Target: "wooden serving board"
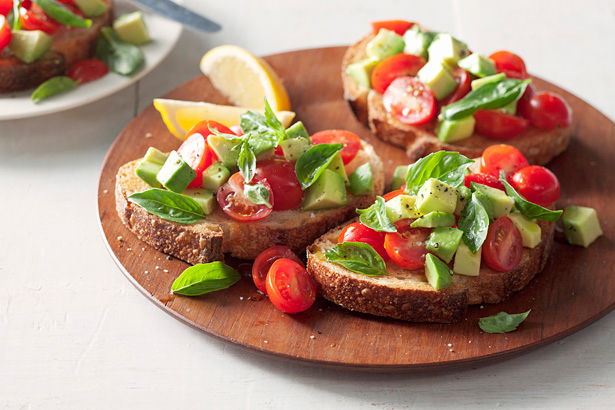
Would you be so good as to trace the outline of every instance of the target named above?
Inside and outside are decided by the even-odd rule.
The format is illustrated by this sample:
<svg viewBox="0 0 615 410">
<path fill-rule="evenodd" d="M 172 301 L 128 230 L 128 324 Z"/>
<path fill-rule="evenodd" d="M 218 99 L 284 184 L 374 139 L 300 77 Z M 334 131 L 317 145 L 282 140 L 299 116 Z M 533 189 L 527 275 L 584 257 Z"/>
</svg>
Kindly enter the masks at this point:
<svg viewBox="0 0 615 410">
<path fill-rule="evenodd" d="M 544 81 L 536 78 L 537 89 L 552 90 L 564 96 L 574 110 L 574 137 L 568 150 L 548 165 L 559 177 L 562 187 L 558 208 L 571 204 L 592 206 L 597 209 L 605 235 L 587 249 L 556 242 L 546 268 L 525 289 L 503 304 L 470 307 L 466 320 L 454 325 L 409 323 L 351 312 L 319 298 L 313 307 L 301 314 L 291 315 L 282 313 L 257 291 L 251 280 L 249 263 L 239 263 L 238 268 L 244 275 L 240 282 L 229 289 L 194 298 L 170 295 L 171 283 L 189 265 L 174 258 L 170 258 L 138 240 L 121 222 L 115 211 L 114 185 L 116 172 L 121 165 L 143 155 L 150 145 L 168 151 L 179 147 L 179 141 L 169 133 L 156 110 L 151 105 L 142 112 L 124 129 L 110 149 L 104 163 L 100 179 L 98 203 L 101 226 L 110 251 L 124 274 L 148 298 L 168 313 L 187 324 L 218 338 L 260 353 L 317 366 L 378 371 L 435 368 L 467 365 L 510 356 L 554 341 L 581 329 L 611 311 L 615 304 L 615 253 L 612 248 L 615 231 L 614 191 L 615 161 L 615 124 L 582 100 Z M 339 128 L 353 131 L 375 146 L 384 161 L 387 181 L 391 179 L 394 167 L 408 162 L 403 151 L 373 138 L 367 129 L 357 122 L 342 96 L 340 68 L 344 47 L 295 51 L 265 58 L 282 77 L 289 92 L 293 108 L 311 133 L 326 129 Z M 477 325 L 478 319 L 501 312 L 518 313 L 533 310 L 517 331 L 506 334 L 485 334 Z M 206 77 L 200 76 L 180 86 L 168 94 L 167 98 L 225 103 Z"/>
</svg>

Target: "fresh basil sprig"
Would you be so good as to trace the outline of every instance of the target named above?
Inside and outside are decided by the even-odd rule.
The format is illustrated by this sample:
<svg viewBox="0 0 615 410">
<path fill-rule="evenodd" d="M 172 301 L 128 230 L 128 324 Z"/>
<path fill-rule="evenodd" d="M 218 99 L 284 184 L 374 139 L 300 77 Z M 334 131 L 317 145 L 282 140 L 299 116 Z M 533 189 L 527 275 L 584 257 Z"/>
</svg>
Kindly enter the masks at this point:
<svg viewBox="0 0 615 410">
<path fill-rule="evenodd" d="M 482 245 L 486 238 L 490 221 L 488 213 L 479 197 L 474 192 L 463 210 L 460 218 L 458 222 L 458 228 L 462 230 L 464 243 L 468 246 L 473 253 L 476 253 Z"/>
<path fill-rule="evenodd" d="M 507 195 L 513 198 L 515 202 L 515 206 L 521 214 L 531 219 L 536 219 L 550 221 L 557 221 L 563 212 L 563 210 L 553 211 L 528 201 L 521 196 L 508 182 L 503 171 L 501 171 L 499 180 L 505 187 Z"/>
<path fill-rule="evenodd" d="M 325 256 L 328 261 L 338 264 L 354 272 L 360 273 L 369 276 L 382 276 L 387 274 L 385 262 L 379 254 L 368 244 L 360 242 L 345 242 L 338 244 L 334 247 L 325 251 Z"/>
<path fill-rule="evenodd" d="M 517 314 L 509 314 L 505 312 L 500 312 L 495 315 L 479 319 L 479 327 L 484 331 L 488 333 L 505 333 L 513 331 L 527 318 L 531 311 L 531 309 L 526 312 Z"/>
<path fill-rule="evenodd" d="M 473 115 L 478 109 L 493 109 L 500 108 L 514 101 L 522 96 L 527 86 L 532 80 L 505 79 L 498 82 L 488 83 L 476 89 L 471 91 L 462 99 L 452 104 L 443 107 L 438 118 L 441 120 L 455 120 L 467 117 Z"/>
<path fill-rule="evenodd" d="M 416 194 L 422 185 L 431 178 L 435 178 L 455 188 L 463 184 L 467 168 L 471 165 L 474 161 L 456 152 L 438 151 L 420 159 L 409 167 L 406 177 L 406 192 L 410 194 Z"/>
<path fill-rule="evenodd" d="M 188 196 L 157 188 L 153 188 L 146 191 L 129 195 L 127 200 L 143 208 L 147 211 L 164 219 L 185 224 L 190 224 L 198 222 L 205 219 L 205 214 L 201 206 L 193 199 Z"/>
<path fill-rule="evenodd" d="M 254 184 L 252 185 L 248 184 L 244 184 L 244 193 L 245 197 L 253 203 L 259 205 L 265 205 L 269 208 L 273 208 L 270 202 L 270 194 L 268 189 L 262 184 Z"/>
<path fill-rule="evenodd" d="M 74 88 L 78 85 L 78 82 L 73 81 L 70 77 L 64 76 L 57 76 L 53 77 L 39 85 L 31 95 L 31 99 L 36 103 L 40 102 L 41 100 L 70 90 Z"/>
<path fill-rule="evenodd" d="M 254 176 L 256 169 L 256 157 L 249 144 L 246 138 L 241 145 L 238 161 L 239 170 L 244 179 L 245 183 L 250 183 Z"/>
<path fill-rule="evenodd" d="M 330 164 L 335 155 L 343 149 L 343 144 L 319 144 L 313 146 L 300 156 L 295 165 L 295 171 L 299 182 L 304 190 L 311 186 L 322 173 L 326 167 Z"/>
<path fill-rule="evenodd" d="M 487 195 L 480 191 L 476 190 L 475 184 L 473 181 L 471 184 L 473 190 L 476 197 L 481 203 L 485 209 L 489 218 L 490 223 L 494 221 L 494 208 L 493 204 Z"/>
<path fill-rule="evenodd" d="M 104 61 L 108 68 L 112 71 L 121 75 L 129 76 L 136 72 L 142 65 L 145 60 L 144 55 L 140 48 L 136 46 L 120 40 L 111 27 L 106 27 L 101 30 L 98 40 L 97 49 L 97 54 L 100 59 Z"/>
<path fill-rule="evenodd" d="M 72 12 L 57 1 L 53 0 L 33 0 L 47 15 L 60 23 L 68 26 L 89 28 L 92 24 L 92 20 L 82 18 Z"/>
<path fill-rule="evenodd" d="M 188 296 L 197 296 L 211 292 L 228 288 L 240 280 L 241 276 L 236 270 L 221 262 L 210 262 L 212 263 L 199 264 L 189 267 L 172 283 L 172 293 Z"/>
<path fill-rule="evenodd" d="M 356 212 L 360 215 L 359 219 L 362 224 L 376 231 L 383 232 L 396 232 L 397 230 L 387 216 L 385 202 L 382 197 L 378 196 L 374 204 L 365 209 L 357 209 Z"/>
<path fill-rule="evenodd" d="M 12 30 L 17 30 L 21 29 L 20 8 L 23 1 L 24 0 L 13 0 L 13 5 L 12 12 L 7 18 L 11 17 L 12 21 L 10 19 L 9 22 L 9 26 L 10 26 Z"/>
<path fill-rule="evenodd" d="M 244 133 L 250 133 L 267 135 L 272 137 L 275 141 L 274 146 L 278 145 L 280 141 L 286 138 L 286 134 L 284 126 L 275 115 L 267 100 L 265 98 L 265 106 L 264 115 L 254 111 L 250 110 L 240 116 L 240 125 Z"/>
</svg>

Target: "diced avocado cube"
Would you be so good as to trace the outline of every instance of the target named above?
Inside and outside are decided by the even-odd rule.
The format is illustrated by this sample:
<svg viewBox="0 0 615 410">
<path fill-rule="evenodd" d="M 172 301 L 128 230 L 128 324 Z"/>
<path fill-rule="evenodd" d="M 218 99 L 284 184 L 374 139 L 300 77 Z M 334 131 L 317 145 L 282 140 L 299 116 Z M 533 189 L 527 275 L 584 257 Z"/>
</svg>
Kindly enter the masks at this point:
<svg viewBox="0 0 615 410">
<path fill-rule="evenodd" d="M 207 142 L 210 148 L 213 150 L 217 157 L 227 168 L 232 169 L 237 167 L 237 162 L 239 155 L 239 149 L 232 150 L 238 143 L 233 141 L 228 140 L 223 137 L 214 134 L 207 136 Z"/>
<path fill-rule="evenodd" d="M 404 53 L 422 57 L 422 58 L 427 59 L 427 51 L 430 44 L 433 38 L 433 34 L 429 33 L 422 32 L 419 26 L 415 24 L 408 30 L 407 30 L 403 36 L 405 42 Z"/>
<path fill-rule="evenodd" d="M 477 191 L 482 193 L 488 197 L 493 206 L 493 217 L 496 219 L 506 215 L 510 214 L 511 210 L 514 205 L 514 199 L 510 197 L 503 191 L 499 189 L 487 186 L 482 184 L 472 183 L 472 187 Z"/>
<path fill-rule="evenodd" d="M 493 75 L 497 73 L 497 71 L 494 62 L 490 59 L 483 56 L 477 53 L 474 53 L 458 61 L 457 63 L 459 67 L 464 69 L 474 75 L 478 77 L 485 77 Z"/>
<path fill-rule="evenodd" d="M 348 178 L 343 161 L 340 154 L 338 152 L 333 158 L 327 168 L 328 169 L 340 175 L 343 179 L 346 184 L 350 183 L 349 182 Z"/>
<path fill-rule="evenodd" d="M 437 212 L 431 212 L 425 215 L 421 216 L 413 222 L 412 222 L 410 226 L 413 227 L 432 228 L 439 227 L 449 227 L 455 224 L 456 220 L 454 215 L 449 213 L 441 212 L 435 211 Z"/>
<path fill-rule="evenodd" d="M 350 174 L 348 178 L 349 182 L 349 188 L 350 192 L 354 195 L 370 195 L 374 193 L 374 188 L 373 175 L 370 163 L 365 163 L 357 168 L 355 171 Z"/>
<path fill-rule="evenodd" d="M 147 28 L 144 21 L 142 11 L 136 11 L 122 15 L 115 20 L 112 27 L 120 39 L 131 44 L 138 45 L 142 45 L 151 41 Z"/>
<path fill-rule="evenodd" d="M 508 216 L 517 228 L 521 234 L 524 247 L 533 248 L 537 246 L 541 241 L 541 229 L 539 225 L 530 219 L 521 214 L 517 212 L 510 213 Z"/>
<path fill-rule="evenodd" d="M 81 10 L 86 17 L 96 17 L 101 15 L 107 11 L 107 5 L 101 0 L 74 0 L 74 4 Z"/>
<path fill-rule="evenodd" d="M 459 274 L 467 276 L 479 276 L 480 271 L 482 248 L 481 246 L 476 253 L 473 253 L 467 245 L 462 240 L 457 249 L 453 266 L 453 271 L 455 274 Z"/>
<path fill-rule="evenodd" d="M 587 247 L 603 234 L 596 212 L 593 208 L 580 206 L 569 206 L 564 209 L 562 216 L 562 223 L 567 241 L 571 244 Z"/>
<path fill-rule="evenodd" d="M 473 116 L 468 116 L 468 117 L 456 120 L 448 120 L 438 121 L 435 132 L 440 140 L 444 142 L 451 142 L 461 140 L 469 137 L 473 135 L 476 121 Z"/>
<path fill-rule="evenodd" d="M 168 155 L 153 147 L 150 147 L 146 153 L 143 159 L 145 161 L 151 162 L 157 164 L 163 165 L 166 161 L 168 159 Z"/>
<path fill-rule="evenodd" d="M 166 161 L 157 175 L 157 179 L 163 187 L 173 192 L 180 193 L 186 189 L 189 184 L 193 181 L 196 176 L 196 172 L 186 163 L 176 151 L 172 151 Z"/>
<path fill-rule="evenodd" d="M 455 215 L 460 216 L 467 203 L 471 197 L 472 193 L 470 189 L 463 185 L 457 188 L 457 202 L 456 207 L 454 213 Z"/>
<path fill-rule="evenodd" d="M 391 190 L 398 190 L 402 186 L 406 184 L 406 177 L 408 172 L 409 166 L 407 165 L 397 166 L 394 172 L 393 177 L 391 183 Z"/>
<path fill-rule="evenodd" d="M 436 211 L 451 213 L 455 211 L 457 203 L 457 193 L 456 189 L 445 183 L 434 178 L 430 178 L 419 190 L 417 194 L 415 206 L 420 213 L 425 214 Z"/>
<path fill-rule="evenodd" d="M 216 191 L 229 179 L 230 175 L 230 170 L 225 166 L 219 162 L 216 161 L 211 165 L 203 171 L 202 180 L 202 187 L 209 190 Z"/>
<path fill-rule="evenodd" d="M 436 290 L 444 289 L 450 286 L 452 281 L 452 272 L 447 265 L 435 256 L 430 253 L 426 254 L 425 269 L 425 273 L 428 283 Z"/>
<path fill-rule="evenodd" d="M 160 188 L 161 186 L 157 179 L 157 174 L 161 171 L 162 165 L 160 164 L 144 160 L 143 159 L 136 169 L 135 172 L 137 176 L 149 185 L 155 188 Z"/>
<path fill-rule="evenodd" d="M 426 249 L 439 257 L 447 263 L 451 261 L 462 239 L 463 233 L 460 229 L 448 227 L 436 227 L 432 233 L 431 233 L 426 242 Z"/>
<path fill-rule="evenodd" d="M 258 161 L 267 159 L 273 156 L 275 152 L 275 148 L 274 144 L 271 140 L 262 138 L 256 139 L 250 139 L 249 145 L 255 156 Z"/>
<path fill-rule="evenodd" d="M 447 33 L 439 33 L 432 41 L 428 48 L 429 61 L 439 62 L 447 65 L 450 69 L 454 69 L 456 67 L 459 60 L 469 55 L 469 52 L 466 44 L 456 39 Z"/>
<path fill-rule="evenodd" d="M 431 60 L 421 68 L 417 74 L 418 79 L 432 91 L 437 100 L 441 100 L 447 97 L 450 93 L 454 91 L 457 86 L 456 80 L 450 72 L 440 63 L 440 62 Z"/>
<path fill-rule="evenodd" d="M 42 57 L 51 47 L 53 39 L 50 35 L 40 30 L 12 30 L 12 37 L 9 48 L 18 59 L 26 63 L 30 63 Z"/>
<path fill-rule="evenodd" d="M 325 169 L 315 182 L 304 191 L 303 210 L 319 210 L 339 207 L 347 204 L 347 198 L 345 182 L 341 175 L 329 169 Z"/>
<path fill-rule="evenodd" d="M 286 129 L 286 134 L 288 138 L 288 139 L 301 138 L 306 139 L 309 141 L 311 141 L 308 133 L 304 125 L 301 121 L 298 121 Z"/>
<path fill-rule="evenodd" d="M 206 215 L 211 214 L 216 208 L 218 204 L 214 193 L 216 192 L 208 189 L 194 189 L 190 188 L 190 189 L 185 190 L 183 194 L 188 196 L 195 200 L 201 207 Z"/>
<path fill-rule="evenodd" d="M 292 162 L 296 162 L 301 155 L 305 152 L 311 147 L 311 143 L 309 139 L 301 138 L 290 138 L 292 139 L 287 139 L 280 142 L 279 145 L 282 149 L 284 156 L 285 160 Z"/>
<path fill-rule="evenodd" d="M 382 60 L 393 55 L 401 53 L 404 49 L 405 45 L 404 38 L 393 31 L 382 28 L 378 33 L 366 46 L 366 52 L 367 56 L 378 60 Z"/>
<path fill-rule="evenodd" d="M 506 75 L 503 73 L 499 73 L 487 77 L 476 79 L 471 82 L 471 89 L 474 90 L 486 84 L 496 82 L 496 83 L 506 79 Z"/>
<path fill-rule="evenodd" d="M 374 69 L 378 64 L 381 60 L 374 58 L 368 58 L 348 65 L 346 70 L 346 74 L 351 76 L 356 82 L 363 86 L 367 88 L 371 88 L 371 76 Z"/>
<path fill-rule="evenodd" d="M 387 218 L 393 223 L 394 223 L 402 219 L 412 219 L 420 217 L 422 214 L 416 210 L 415 205 L 416 197 L 402 194 L 395 197 L 387 201 L 385 204 Z"/>
</svg>

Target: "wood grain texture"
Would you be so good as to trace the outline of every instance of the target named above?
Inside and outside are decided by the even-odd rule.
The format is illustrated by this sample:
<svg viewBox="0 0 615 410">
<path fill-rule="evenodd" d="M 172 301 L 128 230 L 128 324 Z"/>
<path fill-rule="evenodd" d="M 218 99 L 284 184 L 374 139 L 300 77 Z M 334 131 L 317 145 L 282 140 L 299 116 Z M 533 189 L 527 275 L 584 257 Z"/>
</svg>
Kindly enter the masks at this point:
<svg viewBox="0 0 615 410">
<path fill-rule="evenodd" d="M 195 298 L 172 296 L 170 290 L 172 282 L 188 265 L 158 252 L 141 242 L 123 226 L 115 211 L 114 186 L 115 174 L 121 165 L 142 155 L 150 145 L 166 151 L 177 148 L 178 142 L 167 130 L 153 106 L 149 106 L 124 129 L 109 151 L 101 172 L 98 203 L 101 226 L 110 251 L 124 273 L 145 295 L 168 313 L 190 325 L 211 335 L 257 352 L 319 366 L 376 371 L 384 371 L 465 366 L 478 362 L 504 358 L 554 341 L 581 329 L 609 312 L 615 305 L 614 254 L 611 250 L 615 227 L 613 183 L 615 174 L 614 147 L 615 124 L 586 103 L 561 89 L 537 79 L 538 88 L 562 93 L 573 108 L 575 117 L 572 142 L 568 150 L 548 165 L 560 178 L 563 193 L 557 207 L 573 204 L 592 206 L 598 211 L 605 235 L 588 249 L 556 243 L 546 267 L 525 289 L 503 304 L 470 307 L 466 320 L 454 325 L 416 324 L 349 312 L 322 299 L 306 312 L 295 315 L 283 314 L 257 293 L 249 275 L 250 265 L 237 261 L 236 266 L 245 275 L 239 283 L 227 290 Z M 407 163 L 404 151 L 374 139 L 354 117 L 343 98 L 339 72 L 344 47 L 336 47 L 284 53 L 266 58 L 285 81 L 297 119 L 302 120 L 310 132 L 333 128 L 349 129 L 373 144 L 385 163 L 387 182 L 396 165 Z M 478 319 L 502 311 L 517 313 L 531 309 L 532 313 L 516 332 L 500 335 L 483 333 L 477 326 Z M 182 85 L 167 95 L 168 98 L 225 102 L 203 75 Z"/>
</svg>

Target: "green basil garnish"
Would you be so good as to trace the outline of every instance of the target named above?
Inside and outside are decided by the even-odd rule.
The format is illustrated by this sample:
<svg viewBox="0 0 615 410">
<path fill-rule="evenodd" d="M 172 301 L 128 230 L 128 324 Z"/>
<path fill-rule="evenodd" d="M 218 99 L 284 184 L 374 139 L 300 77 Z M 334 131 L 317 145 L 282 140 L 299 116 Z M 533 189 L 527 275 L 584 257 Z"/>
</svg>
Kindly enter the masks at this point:
<svg viewBox="0 0 615 410">
<path fill-rule="evenodd" d="M 12 12 L 7 16 L 7 22 L 12 30 L 21 30 L 20 8 L 23 0 L 13 0 L 13 5 Z"/>
<path fill-rule="evenodd" d="M 286 138 L 286 134 L 284 126 L 275 115 L 267 100 L 265 98 L 265 115 L 250 110 L 240 116 L 240 125 L 244 133 L 264 134 L 273 137 L 274 141 L 275 141 L 274 146 L 278 145 L 280 141 Z"/>
<path fill-rule="evenodd" d="M 462 230 L 464 243 L 468 246 L 473 253 L 476 253 L 486 239 L 489 223 L 489 216 L 481 200 L 478 198 L 476 193 L 473 193 L 470 199 L 463 210 L 460 218 L 458 222 L 458 228 Z"/>
<path fill-rule="evenodd" d="M 505 187 L 507 195 L 513 198 L 515 202 L 515 206 L 521 214 L 531 219 L 536 219 L 550 221 L 557 221 L 563 212 L 563 210 L 553 211 L 528 201 L 519 194 L 516 191 L 508 182 L 503 171 L 501 171 L 499 180 Z"/>
<path fill-rule="evenodd" d="M 134 203 L 143 208 L 147 211 L 164 219 L 185 224 L 190 224 L 198 222 L 206 218 L 201 206 L 193 199 L 188 196 L 157 188 L 153 188 L 146 191 L 128 196 L 128 201 Z"/>
<path fill-rule="evenodd" d="M 104 61 L 108 68 L 112 71 L 118 74 L 128 76 L 133 74 L 141 67 L 145 60 L 143 53 L 139 47 L 123 41 L 114 33 L 113 28 L 106 27 L 101 30 L 98 40 L 97 49 L 97 54 L 100 59 Z"/>
<path fill-rule="evenodd" d="M 295 167 L 295 171 L 299 182 L 304 190 L 311 186 L 322 173 L 326 167 L 330 164 L 335 155 L 343 149 L 343 144 L 319 144 L 313 146 L 301 155 L 297 161 Z"/>
<path fill-rule="evenodd" d="M 65 7 L 60 3 L 54 0 L 33 0 L 47 15 L 60 23 L 68 26 L 89 28 L 92 24 L 92 19 L 85 19 L 78 16 Z"/>
<path fill-rule="evenodd" d="M 189 267 L 173 282 L 172 287 L 173 293 L 187 296 L 197 296 L 214 291 L 225 289 L 236 283 L 241 279 L 241 275 L 234 269 L 227 265 L 221 262 L 210 262 L 212 263 L 199 264 Z"/>
<path fill-rule="evenodd" d="M 500 108 L 514 101 L 522 96 L 527 86 L 532 80 L 505 79 L 496 83 L 489 83 L 469 92 L 464 98 L 452 104 L 443 107 L 438 120 L 455 120 L 465 118 L 472 115 L 479 109 L 493 109 Z"/>
<path fill-rule="evenodd" d="M 270 195 L 269 190 L 265 186 L 261 184 L 253 184 L 255 185 L 244 184 L 244 193 L 245 197 L 253 203 L 258 205 L 262 204 L 267 206 L 268 208 L 272 208 L 270 201 L 269 203 Z"/>
<path fill-rule="evenodd" d="M 500 312 L 495 315 L 479 319 L 479 327 L 484 331 L 488 333 L 504 333 L 514 331 L 527 317 L 531 311 L 531 309 L 524 313 L 514 314 L 509 314 L 505 312 Z"/>
<path fill-rule="evenodd" d="M 239 170 L 244 179 L 245 183 L 250 183 L 254 176 L 256 169 L 256 158 L 252 149 L 248 143 L 247 138 L 241 145 L 240 151 L 238 159 L 238 164 Z"/>
<path fill-rule="evenodd" d="M 416 194 L 422 185 L 431 178 L 435 178 L 455 188 L 463 184 L 465 175 L 467 169 L 474 161 L 456 152 L 438 151 L 420 159 L 409 167 L 406 177 L 406 192 L 410 194 Z"/>
<path fill-rule="evenodd" d="M 39 85 L 31 95 L 32 100 L 36 103 L 40 102 L 41 100 L 70 90 L 76 87 L 79 84 L 70 78 L 66 76 L 57 76 L 53 77 Z"/>
<path fill-rule="evenodd" d="M 338 244 L 334 247 L 325 251 L 325 256 L 328 261 L 338 264 L 354 272 L 360 273 L 369 276 L 382 276 L 387 274 L 385 262 L 379 254 L 368 244 L 360 242 L 345 242 Z"/>
<path fill-rule="evenodd" d="M 493 222 L 494 220 L 494 208 L 493 204 L 487 195 L 480 191 L 476 191 L 475 188 L 475 184 L 473 181 L 471 184 L 473 190 L 476 197 L 481 203 L 485 209 L 489 218 L 489 223 Z"/>
<path fill-rule="evenodd" d="M 375 203 L 365 209 L 357 209 L 356 212 L 360 215 L 359 219 L 362 224 L 376 231 L 383 232 L 396 232 L 397 230 L 387 216 L 385 202 L 382 197 L 378 196 Z"/>
</svg>

